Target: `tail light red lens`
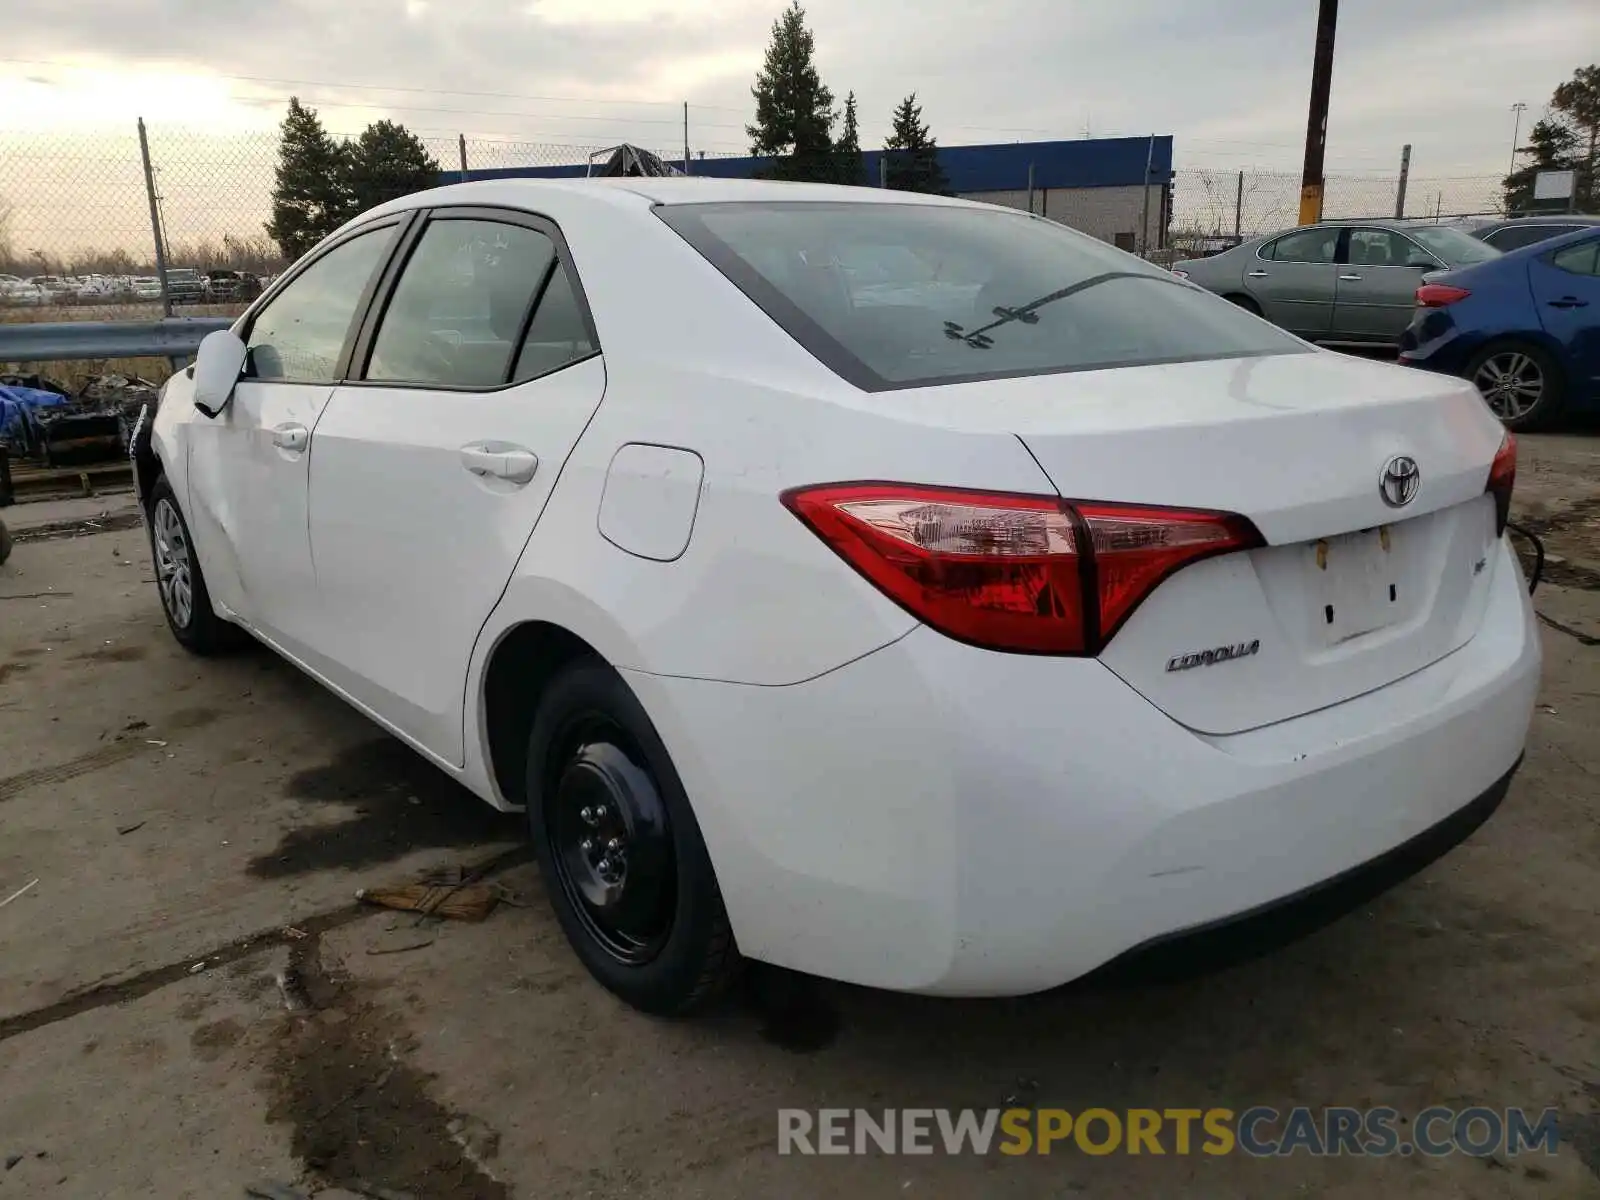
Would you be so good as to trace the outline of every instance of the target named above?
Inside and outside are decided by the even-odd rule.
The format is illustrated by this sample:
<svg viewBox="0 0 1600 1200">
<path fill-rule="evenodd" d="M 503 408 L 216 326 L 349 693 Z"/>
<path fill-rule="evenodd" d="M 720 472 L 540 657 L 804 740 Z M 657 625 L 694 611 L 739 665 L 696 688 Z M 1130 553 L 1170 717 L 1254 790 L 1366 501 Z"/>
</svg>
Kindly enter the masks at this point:
<svg viewBox="0 0 1600 1200">
<path fill-rule="evenodd" d="M 1090 502 L 1065 502 L 1056 497 L 961 490 L 892 483 L 852 483 L 793 489 L 781 501 L 851 566 L 921 621 L 958 640 L 997 650 L 1060 655 L 1096 655 L 1134 609 L 1168 574 L 1202 558 L 1264 544 L 1246 517 L 1208 511 Z"/>
<path fill-rule="evenodd" d="M 1424 284 L 1415 291 L 1415 301 L 1418 307 L 1444 307 L 1470 297 L 1471 292 L 1467 289 L 1445 284 Z"/>
<path fill-rule="evenodd" d="M 1495 497 L 1497 520 L 1497 533 L 1503 533 L 1508 520 L 1516 473 L 1517 442 L 1513 434 L 1506 432 L 1492 463 L 1485 490 Z"/>
</svg>

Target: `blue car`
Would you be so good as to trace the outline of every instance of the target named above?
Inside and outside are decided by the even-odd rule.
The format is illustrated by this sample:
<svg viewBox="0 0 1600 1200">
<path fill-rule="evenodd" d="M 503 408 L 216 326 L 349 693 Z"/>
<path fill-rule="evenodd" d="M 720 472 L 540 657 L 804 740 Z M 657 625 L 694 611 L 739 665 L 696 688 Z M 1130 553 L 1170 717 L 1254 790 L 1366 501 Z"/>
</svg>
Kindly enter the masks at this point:
<svg viewBox="0 0 1600 1200">
<path fill-rule="evenodd" d="M 1523 430 L 1546 426 L 1562 414 L 1600 408 L 1600 228 L 1591 228 L 1527 246 L 1489 261 L 1424 277 L 1416 295 L 1417 308 L 1400 342 L 1400 363 L 1469 378 L 1508 429 Z"/>
</svg>

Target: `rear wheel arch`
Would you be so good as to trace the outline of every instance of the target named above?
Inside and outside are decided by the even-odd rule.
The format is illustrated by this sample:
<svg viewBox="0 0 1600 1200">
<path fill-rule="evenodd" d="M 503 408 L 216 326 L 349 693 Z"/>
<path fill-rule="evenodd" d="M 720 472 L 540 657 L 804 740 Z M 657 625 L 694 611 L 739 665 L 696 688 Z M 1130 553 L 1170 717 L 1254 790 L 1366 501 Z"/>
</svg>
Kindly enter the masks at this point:
<svg viewBox="0 0 1600 1200">
<path fill-rule="evenodd" d="M 1233 304 L 1257 316 L 1263 316 L 1263 311 L 1259 303 L 1252 297 L 1245 292 L 1235 291 L 1223 293 L 1223 298 Z"/>
<path fill-rule="evenodd" d="M 514 627 L 502 636 L 490 654 L 482 679 L 483 722 L 491 775 L 501 795 L 512 804 L 527 804 L 528 737 L 534 715 L 549 683 L 570 664 L 585 660 L 605 664 L 606 658 L 584 639 L 561 625 L 546 621 L 528 621 Z"/>
</svg>

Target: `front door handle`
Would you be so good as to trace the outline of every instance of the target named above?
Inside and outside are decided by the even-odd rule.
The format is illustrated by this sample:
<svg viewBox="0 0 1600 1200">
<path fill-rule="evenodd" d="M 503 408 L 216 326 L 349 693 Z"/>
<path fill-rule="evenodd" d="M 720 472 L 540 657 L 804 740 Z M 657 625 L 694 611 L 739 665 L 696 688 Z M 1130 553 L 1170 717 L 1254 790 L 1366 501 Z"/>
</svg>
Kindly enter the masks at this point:
<svg viewBox="0 0 1600 1200">
<path fill-rule="evenodd" d="M 1363 276 L 1356 274 L 1342 274 L 1337 277 L 1341 281 L 1361 281 Z"/>
<path fill-rule="evenodd" d="M 1567 309 L 1578 308 L 1587 306 L 1588 302 L 1571 296 L 1567 296 L 1559 299 L 1548 302 L 1549 306 L 1560 309 Z"/>
<path fill-rule="evenodd" d="M 1269 273 L 1262 270 L 1256 270 L 1247 273 L 1246 278 L 1264 278 L 1268 277 Z"/>
<path fill-rule="evenodd" d="M 273 446 L 285 451 L 297 453 L 305 450 L 309 443 L 310 431 L 303 425 L 296 423 L 285 423 L 273 428 L 271 432 Z"/>
<path fill-rule="evenodd" d="M 474 475 L 483 478 L 496 478 L 520 485 L 529 483 L 537 472 L 538 458 L 531 450 L 506 443 L 492 442 L 480 442 L 461 447 L 459 454 L 463 467 Z"/>
</svg>

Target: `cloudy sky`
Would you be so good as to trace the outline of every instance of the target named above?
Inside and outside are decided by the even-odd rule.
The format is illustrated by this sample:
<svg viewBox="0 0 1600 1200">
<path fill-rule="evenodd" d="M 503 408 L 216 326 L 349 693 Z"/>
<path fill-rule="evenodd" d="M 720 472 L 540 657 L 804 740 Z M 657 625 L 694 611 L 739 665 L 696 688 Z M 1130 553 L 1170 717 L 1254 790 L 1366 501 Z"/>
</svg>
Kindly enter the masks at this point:
<svg viewBox="0 0 1600 1200">
<path fill-rule="evenodd" d="M 681 145 L 681 102 L 689 101 L 693 145 L 709 151 L 742 151 L 750 85 L 781 0 L 7 0 L 0 63 L 0 130 L 86 130 L 121 124 L 136 111 L 154 125 L 182 124 L 216 132 L 272 128 L 290 91 L 318 106 L 331 128 L 350 131 L 383 114 L 430 134 L 466 133 L 540 143 Z M 866 142 L 879 140 L 897 98 L 915 88 L 936 136 L 947 144 L 1158 132 L 1177 136 L 1177 165 L 1297 170 L 1307 99 L 1316 0 L 813 0 L 807 7 L 824 79 L 837 93 L 858 92 Z M 1539 114 L 1553 87 L 1600 46 L 1600 4 L 1593 0 L 1453 0 L 1446 5 L 1344 0 L 1330 125 L 1329 170 L 1391 171 L 1403 142 L 1415 144 L 1413 172 L 1427 176 L 1500 173 L 1508 161 L 1515 100 Z"/>
</svg>

